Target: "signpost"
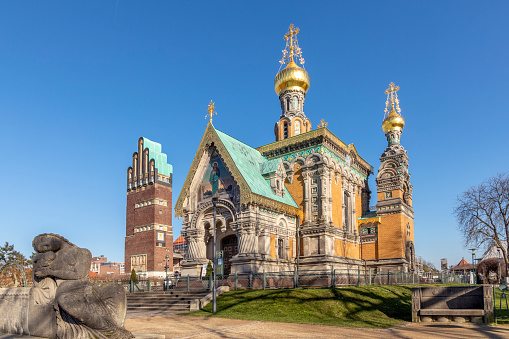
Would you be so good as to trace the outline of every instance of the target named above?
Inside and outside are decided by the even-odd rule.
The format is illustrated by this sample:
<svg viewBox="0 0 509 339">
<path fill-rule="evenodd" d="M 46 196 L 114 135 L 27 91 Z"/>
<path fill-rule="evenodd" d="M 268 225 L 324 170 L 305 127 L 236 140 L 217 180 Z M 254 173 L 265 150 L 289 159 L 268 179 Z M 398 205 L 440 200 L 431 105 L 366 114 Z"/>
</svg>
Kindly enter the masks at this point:
<svg viewBox="0 0 509 339">
<path fill-rule="evenodd" d="M 224 273 L 224 264 L 223 255 L 223 251 L 217 251 L 217 262 L 216 271 L 216 275 L 221 275 L 221 277 Z"/>
</svg>

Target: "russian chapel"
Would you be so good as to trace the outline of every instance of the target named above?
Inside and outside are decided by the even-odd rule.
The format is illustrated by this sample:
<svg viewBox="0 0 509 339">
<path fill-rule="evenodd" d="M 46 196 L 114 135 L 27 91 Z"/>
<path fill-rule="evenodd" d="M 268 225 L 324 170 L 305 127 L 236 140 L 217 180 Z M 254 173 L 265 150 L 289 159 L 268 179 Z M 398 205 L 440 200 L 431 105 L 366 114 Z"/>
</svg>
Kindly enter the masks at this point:
<svg viewBox="0 0 509 339">
<path fill-rule="evenodd" d="M 182 275 L 198 276 L 203 266 L 213 258 L 213 231 L 216 230 L 216 248 L 224 254 L 224 274 L 290 271 L 295 269 L 370 268 L 389 268 L 406 272 L 414 270 L 415 257 L 413 224 L 412 191 L 408 169 L 409 158 L 400 141 L 405 122 L 401 114 L 397 92 L 400 88 L 391 83 L 386 91 L 387 97 L 385 115 L 382 125 L 387 141 L 387 146 L 380 159 L 380 165 L 376 179 L 378 201 L 375 210 L 370 210 L 371 191 L 368 185 L 368 178 L 375 170 L 357 151 L 353 144 L 346 144 L 331 131 L 323 121 L 314 129 L 304 110 L 306 95 L 310 87 L 310 76 L 304 68 L 304 62 L 297 38 L 299 29 L 291 25 L 285 37 L 286 44 L 280 70 L 274 79 L 274 89 L 280 100 L 281 114 L 275 124 L 275 142 L 255 148 L 214 127 L 212 117 L 215 112 L 212 101 L 209 107 L 210 119 L 175 206 L 175 216 L 183 218 L 182 233 L 188 244 L 188 255 L 182 266 Z M 216 223 L 213 222 L 213 204 L 217 211 Z"/>
</svg>

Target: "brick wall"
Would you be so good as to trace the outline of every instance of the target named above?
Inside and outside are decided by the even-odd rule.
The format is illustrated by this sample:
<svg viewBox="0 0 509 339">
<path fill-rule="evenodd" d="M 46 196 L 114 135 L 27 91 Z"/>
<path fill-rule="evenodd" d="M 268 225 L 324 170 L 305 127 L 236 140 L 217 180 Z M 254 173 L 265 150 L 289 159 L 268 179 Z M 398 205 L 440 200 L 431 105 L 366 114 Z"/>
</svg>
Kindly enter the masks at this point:
<svg viewBox="0 0 509 339">
<path fill-rule="evenodd" d="M 169 255 L 169 261 L 170 271 L 172 270 L 173 254 L 173 233 L 171 225 L 172 221 L 172 188 L 166 185 L 155 183 L 136 190 L 129 191 L 127 195 L 126 218 L 125 259 L 125 267 L 126 273 L 131 271 L 131 255 L 147 254 L 147 271 L 164 271 L 165 259 L 166 255 Z M 134 231 L 136 227 L 147 225 L 156 224 L 167 225 L 167 230 L 165 231 L 165 243 L 166 247 L 156 247 L 156 233 L 163 230 L 153 229 L 137 232 Z M 135 208 L 135 204 L 151 199 L 156 198 L 167 201 L 166 206 L 156 204 Z"/>
</svg>

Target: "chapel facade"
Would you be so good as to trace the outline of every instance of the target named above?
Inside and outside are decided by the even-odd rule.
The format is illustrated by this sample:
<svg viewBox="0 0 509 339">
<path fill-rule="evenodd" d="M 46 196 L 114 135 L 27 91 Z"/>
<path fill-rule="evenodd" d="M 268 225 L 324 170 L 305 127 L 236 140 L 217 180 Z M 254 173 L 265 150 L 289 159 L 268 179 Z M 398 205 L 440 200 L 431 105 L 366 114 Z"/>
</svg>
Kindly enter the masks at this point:
<svg viewBox="0 0 509 339">
<path fill-rule="evenodd" d="M 210 119 L 176 204 L 175 215 L 183 218 L 182 233 L 189 246 L 187 258 L 182 264 L 182 275 L 199 276 L 203 266 L 213 258 L 213 230 L 216 229 L 216 249 L 223 252 L 224 274 L 290 271 L 296 269 L 329 270 L 333 268 L 381 267 L 410 272 L 414 268 L 412 188 L 408 171 L 408 155 L 399 142 L 405 122 L 400 114 L 397 86 L 392 83 L 387 91 L 386 115 L 382 125 L 389 144 L 380 159 L 381 163 L 376 180 L 378 202 L 374 211 L 370 210 L 371 191 L 368 185 L 368 178 L 375 170 L 357 151 L 353 144 L 346 144 L 331 132 L 323 121 L 315 130 L 304 112 L 305 98 L 310 86 L 310 76 L 303 67 L 304 61 L 297 39 L 298 28 L 291 25 L 285 37 L 286 45 L 281 62 L 285 67 L 275 76 L 274 87 L 281 104 L 281 114 L 274 128 L 276 142 L 254 148 L 215 128 L 212 122 L 214 104 L 209 105 Z M 216 223 L 212 222 L 214 204 L 216 208 Z"/>
</svg>

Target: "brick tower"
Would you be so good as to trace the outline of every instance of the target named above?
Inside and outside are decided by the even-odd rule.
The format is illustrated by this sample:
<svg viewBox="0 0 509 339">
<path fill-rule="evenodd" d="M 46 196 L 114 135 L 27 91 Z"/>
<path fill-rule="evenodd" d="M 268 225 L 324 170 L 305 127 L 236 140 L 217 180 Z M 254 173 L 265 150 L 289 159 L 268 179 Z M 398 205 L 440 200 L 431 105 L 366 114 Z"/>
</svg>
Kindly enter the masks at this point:
<svg viewBox="0 0 509 339">
<path fill-rule="evenodd" d="M 126 219 L 125 256 L 125 272 L 129 273 L 134 268 L 137 273 L 141 273 L 148 277 L 161 277 L 165 276 L 166 255 L 168 255 L 168 272 L 172 272 L 173 256 L 172 207 L 172 165 L 167 163 L 167 155 L 161 152 L 161 145 L 146 138 L 142 137 L 138 140 L 138 151 L 132 155 L 132 166 L 127 169 L 127 196 Z"/>
</svg>

